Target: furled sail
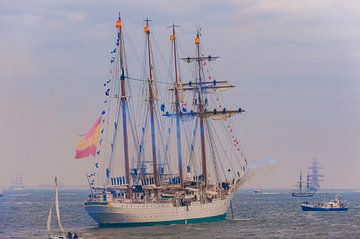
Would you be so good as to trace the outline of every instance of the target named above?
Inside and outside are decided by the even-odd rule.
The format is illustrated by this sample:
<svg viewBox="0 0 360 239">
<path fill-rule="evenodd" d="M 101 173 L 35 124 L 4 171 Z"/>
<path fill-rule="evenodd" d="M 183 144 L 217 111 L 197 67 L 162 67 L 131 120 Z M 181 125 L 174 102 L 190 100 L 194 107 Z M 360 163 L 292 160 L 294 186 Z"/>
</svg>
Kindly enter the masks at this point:
<svg viewBox="0 0 360 239">
<path fill-rule="evenodd" d="M 184 91 L 190 91 L 202 89 L 203 91 L 208 90 L 218 91 L 217 90 L 223 91 L 235 87 L 226 81 L 219 81 L 213 80 L 215 81 L 196 82 L 190 82 L 184 83 L 180 86 L 182 86 L 181 90 Z M 171 88 L 170 91 L 173 91 L 174 89 L 175 88 Z M 205 93 L 207 92 L 202 92 Z"/>
<path fill-rule="evenodd" d="M 152 85 L 151 85 L 154 96 L 154 99 L 158 100 L 159 99 L 159 95 L 157 86 L 156 79 L 154 78 L 150 81 L 152 81 Z"/>
<path fill-rule="evenodd" d="M 206 118 L 210 117 L 214 120 L 223 120 L 231 117 L 235 115 L 240 114 L 246 111 L 241 108 L 240 108 L 237 110 L 227 110 L 224 108 L 223 110 L 219 110 L 219 111 L 215 109 L 212 111 L 208 111 L 204 112 L 204 117 Z"/>
<path fill-rule="evenodd" d="M 214 56 L 208 55 L 210 56 L 203 56 L 191 57 L 179 58 L 182 60 L 186 62 L 187 63 L 191 63 L 195 61 L 196 62 L 213 61 L 219 58 L 218 56 L 212 57 Z M 198 43 L 198 41 L 196 41 L 200 39 L 196 38 L 195 43 Z"/>
</svg>

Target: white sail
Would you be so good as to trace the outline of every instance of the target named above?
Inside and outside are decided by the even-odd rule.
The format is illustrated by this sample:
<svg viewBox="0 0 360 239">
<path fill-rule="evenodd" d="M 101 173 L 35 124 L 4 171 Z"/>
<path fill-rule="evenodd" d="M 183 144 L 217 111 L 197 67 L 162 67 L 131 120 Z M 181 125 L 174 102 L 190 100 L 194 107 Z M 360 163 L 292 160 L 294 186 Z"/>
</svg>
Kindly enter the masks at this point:
<svg viewBox="0 0 360 239">
<path fill-rule="evenodd" d="M 56 189 L 55 194 L 56 198 L 55 199 L 57 219 L 60 230 L 61 233 L 65 233 L 65 231 L 61 224 L 60 217 L 59 203 L 58 188 L 57 181 L 57 177 L 55 177 L 55 191 Z"/>
<path fill-rule="evenodd" d="M 52 231 L 51 226 L 51 219 L 52 211 L 51 206 L 49 212 L 49 213 L 47 221 L 47 229 L 48 235 L 50 235 Z"/>
</svg>

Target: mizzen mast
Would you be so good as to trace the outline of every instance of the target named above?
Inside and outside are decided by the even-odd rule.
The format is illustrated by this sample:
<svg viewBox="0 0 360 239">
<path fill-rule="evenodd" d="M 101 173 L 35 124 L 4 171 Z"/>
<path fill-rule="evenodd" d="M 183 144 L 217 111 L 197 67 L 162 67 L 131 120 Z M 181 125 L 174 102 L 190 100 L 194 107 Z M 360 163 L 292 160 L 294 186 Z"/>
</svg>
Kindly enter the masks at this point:
<svg viewBox="0 0 360 239">
<path fill-rule="evenodd" d="M 207 162 L 206 159 L 206 151 L 205 132 L 206 120 L 210 117 L 215 120 L 224 120 L 237 114 L 245 112 L 241 107 L 237 110 L 228 110 L 224 108 L 219 111 L 216 109 L 210 111 L 206 109 L 207 105 L 207 98 L 204 98 L 204 94 L 208 91 L 212 90 L 212 91 L 228 89 L 235 86 L 231 85 L 226 81 L 219 81 L 215 80 L 211 81 L 206 81 L 204 77 L 203 64 L 206 64 L 203 62 L 208 62 L 213 61 L 220 58 L 216 56 L 214 57 L 210 55 L 208 56 L 202 56 L 200 49 L 200 29 L 198 29 L 196 35 L 194 42 L 196 49 L 196 56 L 192 57 L 180 58 L 187 63 L 195 62 L 197 70 L 197 78 L 195 82 L 181 83 L 182 91 L 197 91 L 197 99 L 194 101 L 197 106 L 197 110 L 196 115 L 199 119 L 200 131 L 201 155 L 201 159 L 202 175 L 205 188 L 208 184 Z"/>
<path fill-rule="evenodd" d="M 145 21 L 146 24 L 144 28 L 144 31 L 146 35 L 147 48 L 148 56 L 149 74 L 148 78 L 149 98 L 150 121 L 151 130 L 152 152 L 153 172 L 154 176 L 154 180 L 155 186 L 159 186 L 157 168 L 156 146 L 155 130 L 154 113 L 154 103 L 155 99 L 154 94 L 154 83 L 153 74 L 152 55 L 150 41 L 150 36 L 149 21 L 148 17 Z"/>
</svg>

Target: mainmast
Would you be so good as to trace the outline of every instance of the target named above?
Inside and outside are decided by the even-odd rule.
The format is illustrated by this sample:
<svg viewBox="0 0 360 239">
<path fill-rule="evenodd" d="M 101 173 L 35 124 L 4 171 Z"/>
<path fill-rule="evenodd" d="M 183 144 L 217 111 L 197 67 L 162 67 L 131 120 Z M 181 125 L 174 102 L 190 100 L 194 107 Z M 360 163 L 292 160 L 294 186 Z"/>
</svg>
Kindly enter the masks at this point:
<svg viewBox="0 0 360 239">
<path fill-rule="evenodd" d="M 154 99 L 155 101 L 153 85 L 154 87 L 154 84 L 152 66 L 152 59 L 151 54 L 152 54 L 151 50 L 150 39 L 149 19 L 148 18 L 145 20 L 146 24 L 144 30 L 146 36 L 148 55 L 149 75 L 148 79 L 149 97 L 150 122 L 151 130 L 152 150 L 153 172 L 154 176 L 154 180 L 155 186 L 159 186 L 158 179 L 157 167 L 156 148 L 155 128 L 154 117 Z"/>
<path fill-rule="evenodd" d="M 122 115 L 123 131 L 123 140 L 124 154 L 125 170 L 125 174 L 126 184 L 128 185 L 127 192 L 127 198 L 131 198 L 131 193 L 130 170 L 129 164 L 128 141 L 127 118 L 127 100 L 126 96 L 125 75 L 125 51 L 123 34 L 122 29 L 122 22 L 121 17 L 119 12 L 119 18 L 116 23 L 116 28 L 118 29 L 119 41 L 120 42 L 119 49 L 119 61 L 121 73 L 120 77 L 121 87 L 121 100 L 120 98 L 121 104 Z"/>
<path fill-rule="evenodd" d="M 176 37 L 175 28 L 180 26 L 175 26 L 173 23 L 173 25 L 169 27 L 172 27 L 172 35 L 170 36 L 170 40 L 172 43 L 173 52 L 174 58 L 174 64 L 175 82 L 174 86 L 175 104 L 176 116 L 177 138 L 178 162 L 178 166 L 180 182 L 181 186 L 183 183 L 183 177 L 182 156 L 181 136 L 180 115 L 181 111 L 180 106 L 180 94 L 179 90 L 181 86 L 181 84 L 178 73 L 177 53 L 176 46 Z"/>
</svg>

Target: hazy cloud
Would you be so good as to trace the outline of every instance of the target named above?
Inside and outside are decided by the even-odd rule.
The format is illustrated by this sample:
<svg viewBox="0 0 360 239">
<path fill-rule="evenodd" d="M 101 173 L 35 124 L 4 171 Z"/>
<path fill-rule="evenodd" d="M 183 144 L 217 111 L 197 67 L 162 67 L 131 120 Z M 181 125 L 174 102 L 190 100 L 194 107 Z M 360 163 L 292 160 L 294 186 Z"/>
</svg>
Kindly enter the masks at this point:
<svg viewBox="0 0 360 239">
<path fill-rule="evenodd" d="M 202 26 L 206 51 L 222 56 L 214 68 L 217 77 L 229 80 L 239 87 L 224 98 L 232 105 L 239 105 L 249 111 L 240 118 L 239 128 L 244 149 L 249 159 L 255 162 L 270 155 L 277 159 L 277 167 L 264 177 L 255 178 L 249 186 L 260 187 L 287 187 L 293 185 L 300 169 L 305 169 L 315 156 L 322 164 L 326 176 L 324 185 L 328 187 L 360 187 L 358 174 L 360 150 L 360 113 L 358 109 L 360 102 L 360 71 L 358 64 L 360 57 L 360 3 L 356 1 L 292 1 L 282 0 L 260 1 L 160 1 L 109 1 L 100 4 L 96 1 L 33 1 L 14 0 L 0 2 L 0 99 L 1 163 L 6 166 L 0 169 L 0 185 L 9 183 L 12 175 L 19 171 L 23 172 L 26 182 L 33 185 L 51 182 L 53 175 L 57 173 L 65 184 L 84 184 L 84 170 L 92 164 L 92 160 L 76 161 L 72 160 L 79 133 L 87 129 L 99 110 L 102 99 L 102 82 L 108 75 L 109 52 L 113 46 L 115 37 L 114 21 L 120 11 L 126 24 L 127 48 L 141 57 L 143 42 L 143 19 L 151 17 L 160 57 L 167 58 L 169 32 L 166 26 L 174 22 L 182 26 L 179 31 L 182 55 L 193 54 L 192 43 L 196 26 Z M 138 74 L 137 57 L 133 56 L 131 60 L 133 73 Z M 165 64 L 156 67 L 161 72 Z"/>
</svg>

